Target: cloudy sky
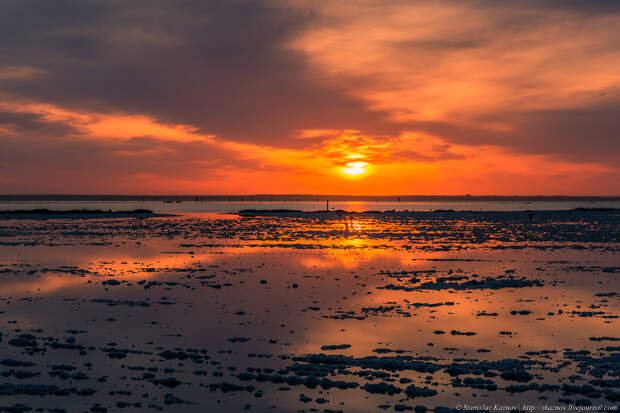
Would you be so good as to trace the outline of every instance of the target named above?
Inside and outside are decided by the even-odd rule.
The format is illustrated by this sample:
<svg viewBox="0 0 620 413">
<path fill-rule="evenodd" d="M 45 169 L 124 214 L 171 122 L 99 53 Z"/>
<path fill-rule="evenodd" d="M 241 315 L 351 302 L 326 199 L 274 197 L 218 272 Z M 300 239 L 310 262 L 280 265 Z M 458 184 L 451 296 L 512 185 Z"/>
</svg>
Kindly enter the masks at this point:
<svg viewBox="0 0 620 413">
<path fill-rule="evenodd" d="M 503 2 L 488 0 L 263 0 L 53 0 L 0 0 L 0 193 L 217 194 L 288 193 L 373 194 L 519 194 L 620 195 L 620 2 L 616 0 L 526 0 Z"/>
</svg>

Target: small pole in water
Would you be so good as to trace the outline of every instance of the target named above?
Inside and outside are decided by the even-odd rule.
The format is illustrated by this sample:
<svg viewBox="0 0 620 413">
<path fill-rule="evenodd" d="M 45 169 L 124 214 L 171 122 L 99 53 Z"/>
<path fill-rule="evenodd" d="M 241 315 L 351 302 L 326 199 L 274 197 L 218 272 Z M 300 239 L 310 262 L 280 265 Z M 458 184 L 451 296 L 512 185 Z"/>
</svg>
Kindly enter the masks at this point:
<svg viewBox="0 0 620 413">
<path fill-rule="evenodd" d="M 329 200 L 326 200 L 326 211 L 329 211 Z"/>
</svg>

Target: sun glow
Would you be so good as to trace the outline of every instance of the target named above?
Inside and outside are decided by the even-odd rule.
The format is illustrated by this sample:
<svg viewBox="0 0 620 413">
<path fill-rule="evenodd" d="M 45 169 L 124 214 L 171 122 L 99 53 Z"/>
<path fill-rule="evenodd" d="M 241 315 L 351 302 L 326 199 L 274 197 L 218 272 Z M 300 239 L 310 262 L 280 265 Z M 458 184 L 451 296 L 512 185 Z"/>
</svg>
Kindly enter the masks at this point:
<svg viewBox="0 0 620 413">
<path fill-rule="evenodd" d="M 361 161 L 357 161 L 355 162 L 349 162 L 343 167 L 341 169 L 344 174 L 353 177 L 358 177 L 362 175 L 367 172 L 367 167 L 369 163 Z"/>
</svg>

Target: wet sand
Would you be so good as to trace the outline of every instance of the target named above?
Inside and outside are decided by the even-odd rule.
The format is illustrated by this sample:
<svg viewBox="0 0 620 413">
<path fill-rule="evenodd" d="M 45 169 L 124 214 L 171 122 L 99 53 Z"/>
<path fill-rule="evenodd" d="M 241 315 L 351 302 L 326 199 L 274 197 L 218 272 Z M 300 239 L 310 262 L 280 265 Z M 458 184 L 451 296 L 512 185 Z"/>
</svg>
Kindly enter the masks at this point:
<svg viewBox="0 0 620 413">
<path fill-rule="evenodd" d="M 192 215 L 139 219 L 115 216 L 91 220 L 59 219 L 0 219 L 0 411 L 72 411 L 277 412 L 317 412 L 436 411 L 477 407 L 489 410 L 526 410 L 526 406 L 616 406 L 620 401 L 620 332 L 618 325 L 620 282 L 620 215 L 619 211 L 469 212 L 240 216 Z"/>
</svg>

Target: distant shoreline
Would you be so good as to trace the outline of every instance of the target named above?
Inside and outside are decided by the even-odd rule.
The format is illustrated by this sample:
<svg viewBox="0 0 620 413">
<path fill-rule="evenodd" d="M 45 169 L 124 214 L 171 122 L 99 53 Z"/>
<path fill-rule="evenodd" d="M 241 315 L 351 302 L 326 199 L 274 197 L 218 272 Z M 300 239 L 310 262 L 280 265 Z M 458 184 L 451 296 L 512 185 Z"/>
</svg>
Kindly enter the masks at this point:
<svg viewBox="0 0 620 413">
<path fill-rule="evenodd" d="M 69 201 L 82 202 L 215 202 L 324 202 L 328 200 L 332 202 L 413 202 L 572 202 L 620 202 L 620 196 L 566 196 L 560 195 L 538 196 L 470 195 L 392 195 L 388 196 L 358 195 L 285 194 L 225 195 L 71 195 L 37 194 L 33 195 L 23 194 L 16 195 L 6 194 L 0 194 L 0 202 L 65 202 Z"/>
<path fill-rule="evenodd" d="M 95 210 L 89 210 L 85 209 L 77 210 L 61 210 L 39 209 L 34 209 L 30 210 L 20 210 L 0 211 L 0 219 L 33 219 L 37 220 L 48 219 L 91 219 L 114 218 L 139 218 L 162 217 L 166 217 L 175 216 L 172 214 L 159 214 L 147 209 L 137 209 L 129 211 Z"/>
<path fill-rule="evenodd" d="M 573 208 L 575 209 L 552 210 L 531 210 L 509 211 L 500 211 L 452 210 L 440 209 L 428 211 L 393 210 L 381 211 L 363 211 L 325 210 L 307 211 L 283 209 L 263 210 L 251 209 L 238 211 L 238 215 L 245 217 L 275 216 L 286 217 L 304 217 L 313 216 L 333 218 L 347 216 L 424 216 L 444 214 L 449 214 L 464 215 L 471 214 L 484 215 L 493 214 L 512 215 L 516 214 L 521 215 L 546 215 L 560 213 L 588 213 L 592 212 L 615 213 L 620 213 L 620 208 Z"/>
<path fill-rule="evenodd" d="M 547 217 L 559 214 L 574 214 L 607 213 L 616 214 L 620 213 L 620 208 L 585 208 L 581 207 L 571 209 L 543 210 L 493 211 L 440 209 L 424 211 L 405 210 L 374 210 L 358 211 L 334 210 L 318 210 L 308 211 L 292 209 L 247 209 L 226 213 L 242 217 L 275 217 L 341 219 L 356 217 L 414 217 L 461 216 L 510 216 L 523 216 L 532 219 L 536 216 L 541 217 Z M 0 211 L 0 220 L 7 219 L 30 220 L 70 219 L 150 218 L 155 217 L 170 217 L 180 216 L 184 214 L 156 213 L 148 209 L 122 210 L 114 211 L 110 210 L 92 209 L 53 210 L 41 208 L 37 209 Z"/>
</svg>

